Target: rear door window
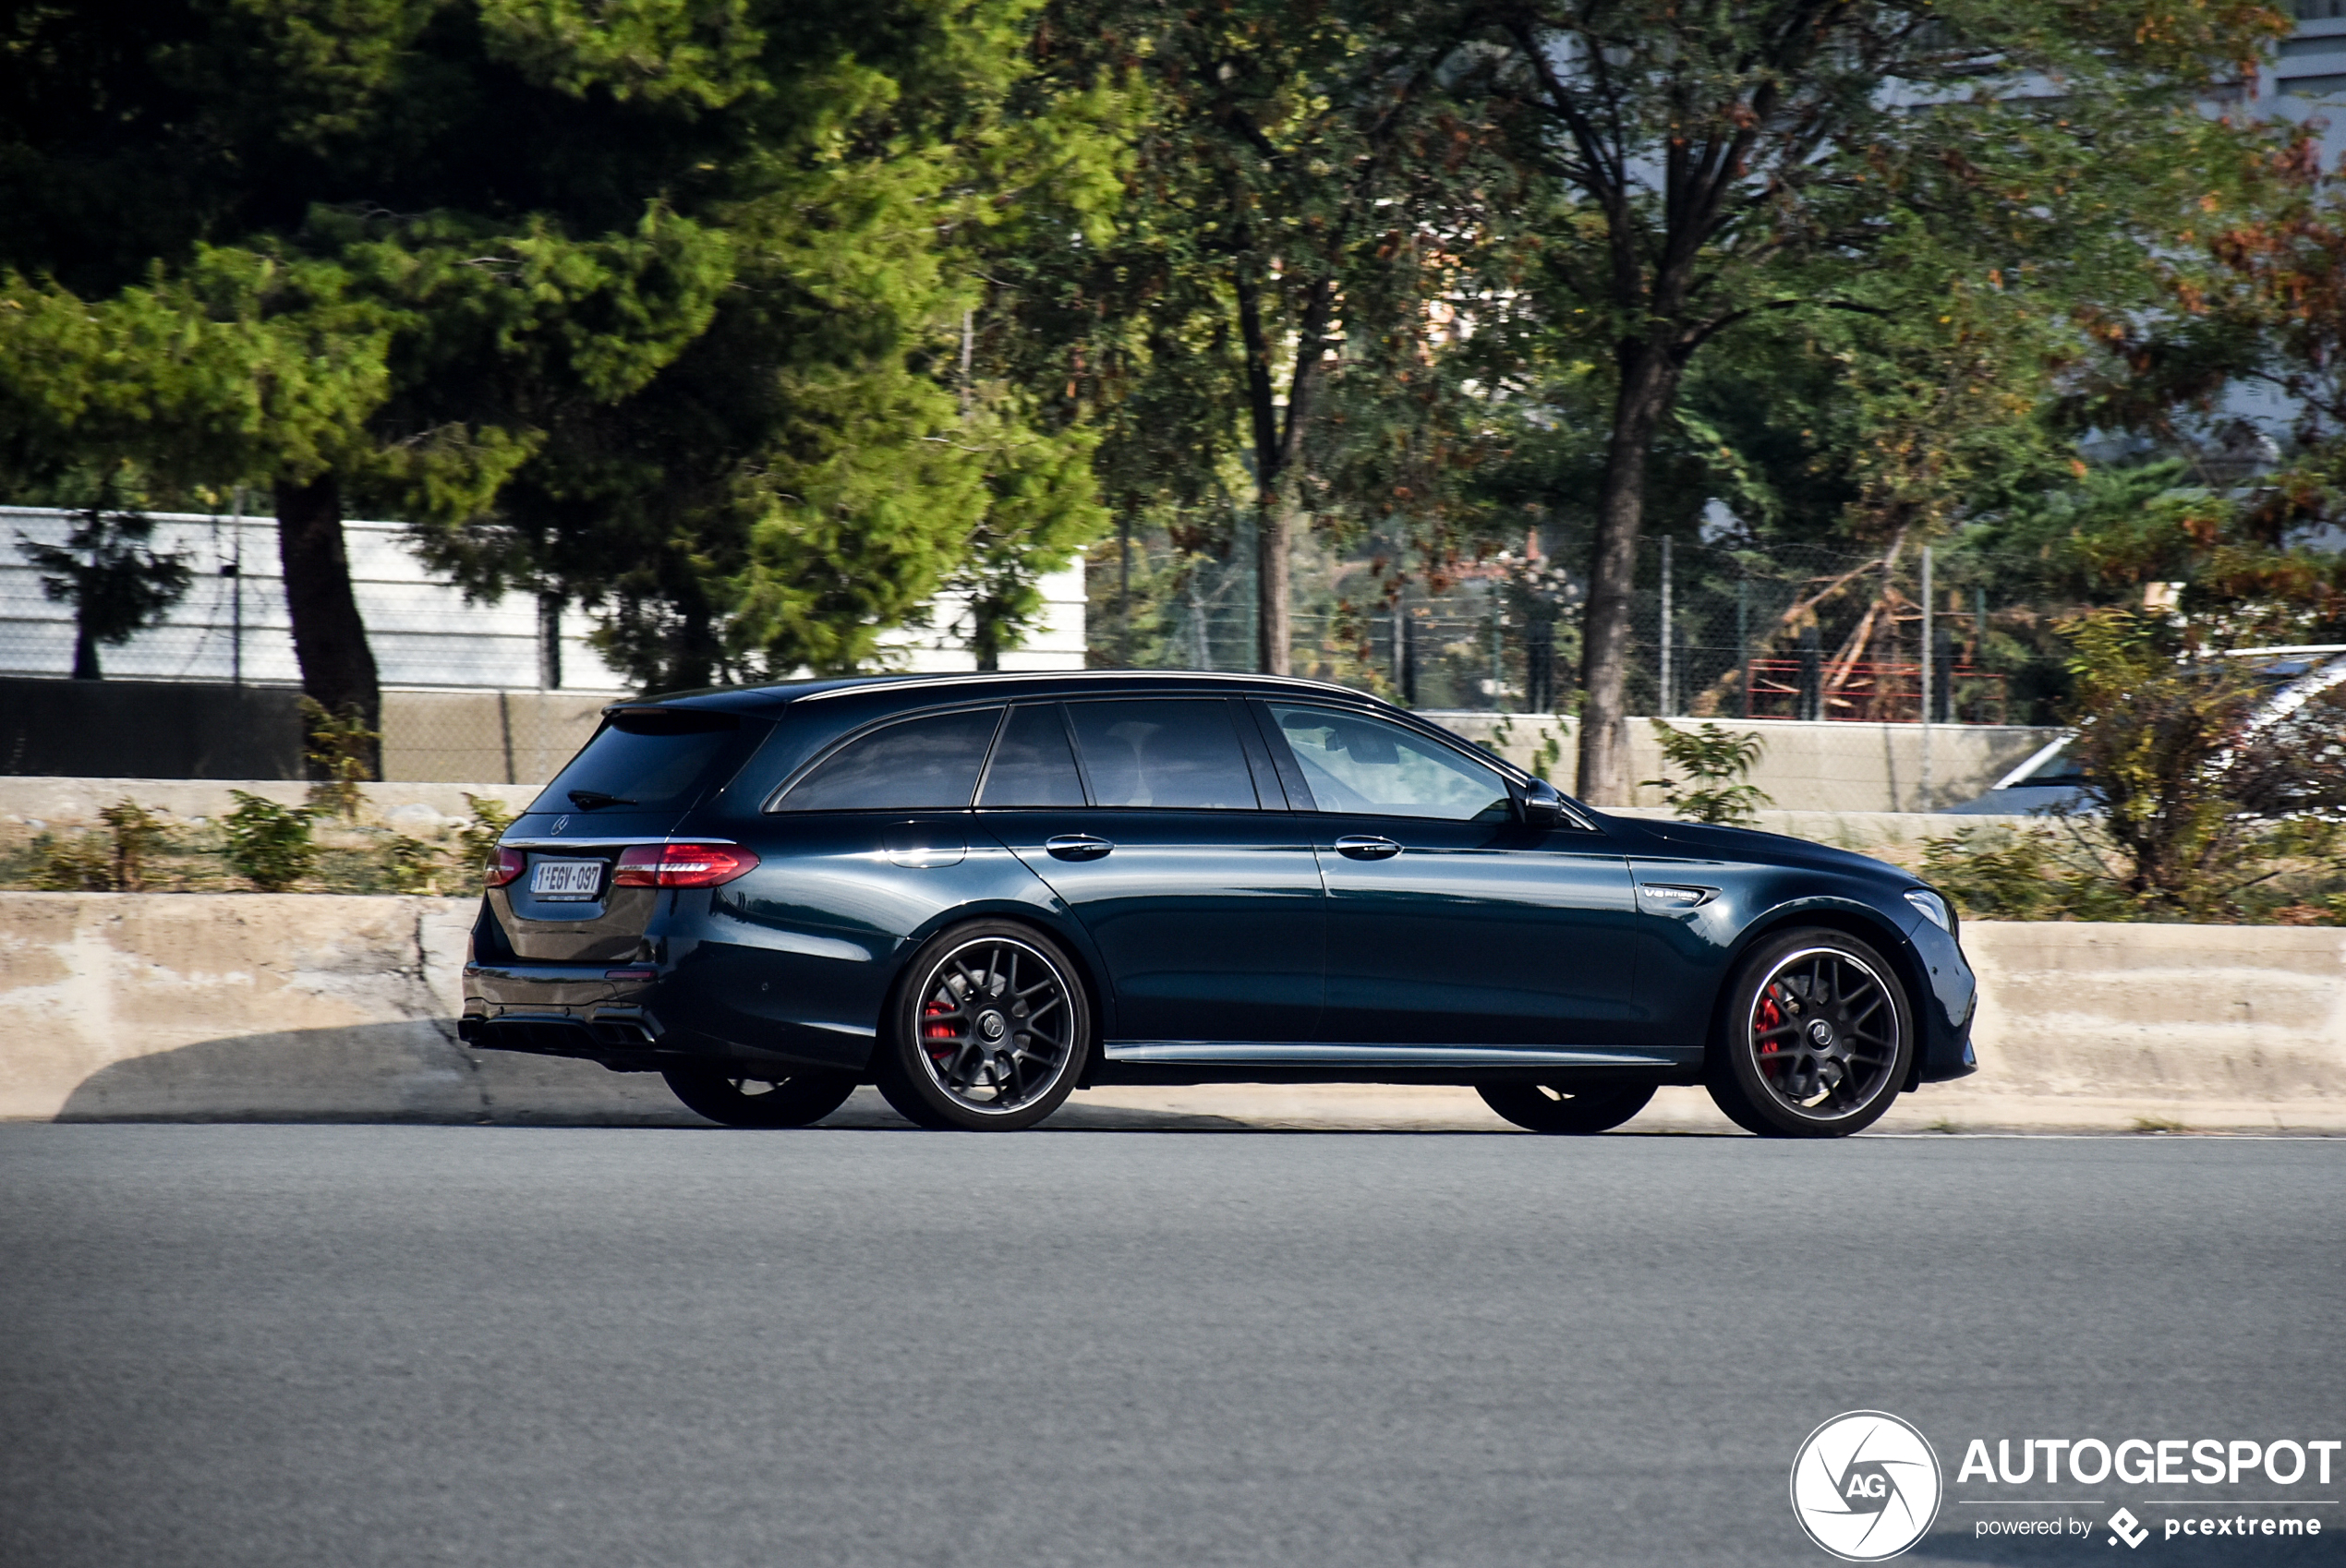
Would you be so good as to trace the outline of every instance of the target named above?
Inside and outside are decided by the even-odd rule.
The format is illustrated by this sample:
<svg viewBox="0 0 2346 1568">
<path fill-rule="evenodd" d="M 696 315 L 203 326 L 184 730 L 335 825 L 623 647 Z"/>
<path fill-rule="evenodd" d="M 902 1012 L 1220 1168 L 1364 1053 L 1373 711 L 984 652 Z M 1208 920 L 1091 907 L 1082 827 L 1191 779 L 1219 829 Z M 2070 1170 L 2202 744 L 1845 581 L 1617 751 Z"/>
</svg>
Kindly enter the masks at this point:
<svg viewBox="0 0 2346 1568">
<path fill-rule="evenodd" d="M 849 742 L 822 760 L 787 790 L 772 809 L 782 812 L 840 810 L 961 810 L 969 807 L 1003 709 L 990 707 L 925 716 L 894 722 Z"/>
<path fill-rule="evenodd" d="M 679 808 L 687 805 L 731 764 L 743 732 L 739 717 L 729 713 L 691 709 L 641 709 L 616 713 L 532 804 L 531 811 L 562 813 L 624 806 L 648 810 Z"/>
<path fill-rule="evenodd" d="M 1511 817 L 1511 799 L 1503 777 L 1494 770 L 1432 739 L 1379 719 L 1324 708 L 1270 704 L 1268 707 L 1300 766 L 1319 810 L 1339 814 L 1414 817 L 1453 821 L 1504 820 Z"/>
<path fill-rule="evenodd" d="M 1231 705 L 1225 699 L 1207 698 L 1079 702 L 1068 706 L 1094 806 L 1253 810 L 1260 804 L 1236 728 Z"/>
<path fill-rule="evenodd" d="M 1059 706 L 1052 704 L 1014 707 L 995 749 L 979 799 L 981 808 L 1043 808 L 1084 805 L 1085 796 Z"/>
</svg>

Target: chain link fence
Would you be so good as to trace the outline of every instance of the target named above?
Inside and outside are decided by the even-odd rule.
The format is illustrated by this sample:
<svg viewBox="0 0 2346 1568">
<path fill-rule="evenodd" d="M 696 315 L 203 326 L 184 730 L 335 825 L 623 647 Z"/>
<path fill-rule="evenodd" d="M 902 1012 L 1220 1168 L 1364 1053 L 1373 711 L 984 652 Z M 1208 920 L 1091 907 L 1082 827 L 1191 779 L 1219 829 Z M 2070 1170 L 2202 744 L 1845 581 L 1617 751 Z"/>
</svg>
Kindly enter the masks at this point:
<svg viewBox="0 0 2346 1568">
<path fill-rule="evenodd" d="M 1865 555 L 1807 545 L 1753 549 L 1653 538 L 1640 545 L 1625 666 L 1626 709 L 1640 718 L 1754 725 L 1781 760 L 1754 776 L 1787 808 L 1931 810 L 1976 795 L 2054 733 L 2061 674 L 2040 634 L 2051 615 L 2035 592 L 2038 563 L 1976 553 Z M 1572 752 L 1556 726 L 1495 725 L 1502 718 L 1574 713 L 1580 670 L 1585 590 L 1576 573 L 1537 557 L 1511 554 L 1456 567 L 1436 593 L 1412 582 L 1395 594 L 1366 561 L 1323 561 L 1300 572 L 1290 661 L 1294 672 L 1370 690 L 1505 746 L 1536 733 L 1552 754 L 1541 762 L 1568 784 Z M 1123 572 L 1120 560 L 1094 573 L 1092 655 L 1094 664 L 1236 669 L 1258 667 L 1252 576 L 1241 549 L 1225 558 L 1159 551 Z M 1923 728 L 1973 731 L 1941 738 L 1933 754 L 1905 730 Z M 1824 727 L 1814 737 L 1794 737 L 1799 725 Z"/>
</svg>

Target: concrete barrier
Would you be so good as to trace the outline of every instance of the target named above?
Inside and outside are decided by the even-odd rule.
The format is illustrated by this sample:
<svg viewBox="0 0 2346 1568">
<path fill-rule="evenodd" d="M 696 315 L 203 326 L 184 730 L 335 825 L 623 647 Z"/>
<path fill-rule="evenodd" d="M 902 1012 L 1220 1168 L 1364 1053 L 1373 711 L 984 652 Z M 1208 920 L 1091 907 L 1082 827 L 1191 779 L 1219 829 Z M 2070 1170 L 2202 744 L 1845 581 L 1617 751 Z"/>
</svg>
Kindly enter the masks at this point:
<svg viewBox="0 0 2346 1568">
<path fill-rule="evenodd" d="M 695 1124 L 656 1080 L 574 1062 L 465 1051 L 453 1035 L 470 899 L 305 896 L 0 894 L 0 1119 L 380 1120 Z M 1977 923 L 1965 926 L 1965 944 L 1983 979 L 1978 1076 L 1905 1098 L 1882 1126 L 1890 1130 L 2023 1128 L 2346 1130 L 2346 929 Z M 1498 1128 L 1467 1090 L 1238 1088 L 1091 1091 L 1057 1125 L 1202 1125 Z M 1726 1130 L 1698 1091 L 1667 1091 L 1633 1128 Z M 847 1117 L 888 1121 L 864 1096 Z"/>
<path fill-rule="evenodd" d="M 1765 746 L 1749 779 L 1781 804 L 1804 812 L 1916 812 L 1958 804 L 1985 791 L 1996 779 L 2062 733 L 2060 730 L 2015 726 L 1895 724 L 1740 718 L 1724 715 L 1714 721 L 1728 731 L 1758 735 Z M 1561 753 L 1552 775 L 1569 791 L 1577 749 L 1577 720 L 1551 716 L 1427 710 L 1421 715 L 1479 743 L 1493 745 L 1518 766 L 1530 767 L 1540 748 L 1553 744 Z M 1663 793 L 1643 782 L 1668 774 L 1651 718 L 1626 720 L 1633 804 L 1663 805 Z M 1684 730 L 1706 721 L 1684 718 L 1667 721 Z"/>
<path fill-rule="evenodd" d="M 298 780 L 157 779 L 117 777 L 0 776 L 0 827 L 25 831 L 100 826 L 100 811 L 126 798 L 183 822 L 220 817 L 234 808 L 231 791 L 239 790 L 284 804 L 304 802 L 309 785 Z M 466 794 L 496 801 L 517 814 L 540 791 L 538 784 L 392 783 L 361 784 L 367 808 L 361 814 L 398 824 L 424 810 L 441 820 L 462 820 L 469 814 Z"/>
</svg>

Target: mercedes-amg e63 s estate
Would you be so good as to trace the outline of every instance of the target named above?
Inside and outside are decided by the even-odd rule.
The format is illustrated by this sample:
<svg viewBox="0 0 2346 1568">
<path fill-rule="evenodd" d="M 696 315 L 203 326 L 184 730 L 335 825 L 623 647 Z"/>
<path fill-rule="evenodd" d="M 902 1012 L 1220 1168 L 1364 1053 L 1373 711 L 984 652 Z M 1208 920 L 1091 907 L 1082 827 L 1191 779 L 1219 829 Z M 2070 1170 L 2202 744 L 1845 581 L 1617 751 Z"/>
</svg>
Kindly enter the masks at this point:
<svg viewBox="0 0 2346 1568">
<path fill-rule="evenodd" d="M 1021 1129 L 1091 1085 L 1359 1081 L 1472 1085 L 1500 1116 L 1539 1132 L 1601 1132 L 1632 1117 L 1661 1084 L 1704 1084 L 1728 1116 L 1758 1134 L 1831 1137 L 1868 1127 L 1903 1092 L 1974 1070 L 1968 1033 L 1976 990 L 1948 902 L 1897 867 L 1787 837 L 1599 813 L 1410 713 L 1343 688 L 1299 680 L 1175 672 L 1092 671 L 805 681 L 623 702 L 503 838 L 472 936 L 461 1033 L 475 1047 L 579 1056 L 621 1071 L 658 1071 L 693 1111 L 732 1126 L 804 1126 L 831 1113 L 864 1081 L 915 1123 L 937 1128 Z"/>
</svg>

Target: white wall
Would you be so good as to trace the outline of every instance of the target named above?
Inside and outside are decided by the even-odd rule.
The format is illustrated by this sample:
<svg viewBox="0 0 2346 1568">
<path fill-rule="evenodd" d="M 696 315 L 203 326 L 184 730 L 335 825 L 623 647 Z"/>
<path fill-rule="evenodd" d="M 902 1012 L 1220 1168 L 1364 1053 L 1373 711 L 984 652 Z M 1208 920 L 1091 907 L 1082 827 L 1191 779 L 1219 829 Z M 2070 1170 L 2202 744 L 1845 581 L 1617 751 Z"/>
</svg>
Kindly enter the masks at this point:
<svg viewBox="0 0 2346 1568">
<path fill-rule="evenodd" d="M 104 674 L 115 679 L 227 681 L 238 666 L 249 684 L 298 684 L 272 518 L 152 513 L 154 549 L 183 554 L 196 580 L 164 623 L 100 654 Z M 514 593 L 494 603 L 467 603 L 460 590 L 429 576 L 405 544 L 404 525 L 357 520 L 344 524 L 355 589 L 384 687 L 534 690 L 539 685 L 538 607 L 532 596 Z M 15 547 L 18 537 L 62 545 L 73 523 L 70 514 L 48 509 L 0 507 L 0 674 L 63 677 L 72 669 L 74 637 L 71 607 L 46 599 L 39 573 Z M 1080 668 L 1085 663 L 1083 567 L 1081 560 L 1044 582 L 1046 618 L 1024 646 L 1004 657 L 1006 669 Z M 906 669 L 925 672 L 973 669 L 961 602 L 940 596 L 927 627 L 909 628 L 883 641 Z M 562 616 L 562 689 L 589 693 L 623 693 L 629 685 L 589 644 L 590 615 L 573 606 Z M 222 566 L 241 561 L 237 576 L 222 576 Z M 240 583 L 242 633 L 236 630 Z"/>
</svg>

